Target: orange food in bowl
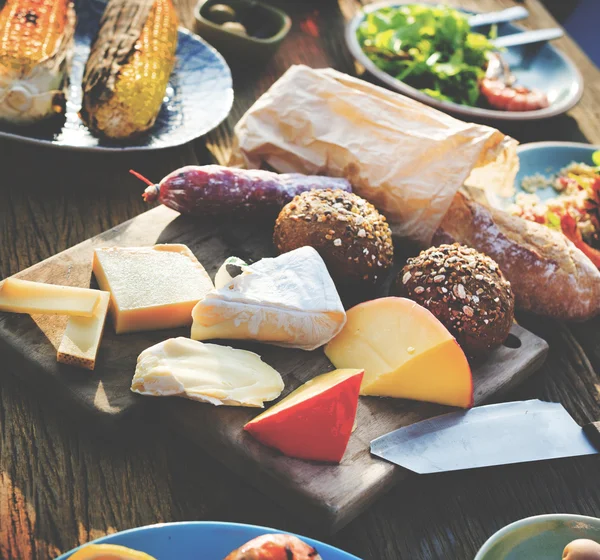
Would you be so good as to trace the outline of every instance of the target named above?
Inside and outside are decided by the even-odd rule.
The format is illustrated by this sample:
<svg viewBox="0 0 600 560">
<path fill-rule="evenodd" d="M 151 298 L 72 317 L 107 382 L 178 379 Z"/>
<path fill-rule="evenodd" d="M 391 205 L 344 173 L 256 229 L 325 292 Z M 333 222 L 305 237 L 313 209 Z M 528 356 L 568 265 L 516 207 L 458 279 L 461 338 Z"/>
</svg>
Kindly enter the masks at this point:
<svg viewBox="0 0 600 560">
<path fill-rule="evenodd" d="M 154 557 L 143 552 L 131 549 L 123 546 L 112 544 L 91 544 L 81 548 L 69 557 L 70 560 L 156 560 Z"/>
</svg>

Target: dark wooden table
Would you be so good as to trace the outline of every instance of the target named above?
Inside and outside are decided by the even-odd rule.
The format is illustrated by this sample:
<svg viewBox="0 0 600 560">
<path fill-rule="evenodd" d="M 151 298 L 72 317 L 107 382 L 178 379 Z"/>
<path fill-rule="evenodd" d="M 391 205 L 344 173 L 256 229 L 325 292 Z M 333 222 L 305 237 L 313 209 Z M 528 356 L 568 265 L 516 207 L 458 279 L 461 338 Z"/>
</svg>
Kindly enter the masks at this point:
<svg viewBox="0 0 600 560">
<path fill-rule="evenodd" d="M 46 559 L 105 533 L 158 522 L 189 520 L 223 520 L 266 525 L 306 533 L 305 523 L 284 511 L 204 454 L 165 429 L 158 418 L 119 439 L 107 440 L 54 407 L 48 398 L 25 385 L 6 356 L 0 356 L 0 559 Z M 205 139 L 183 147 L 145 155 L 110 155 L 75 153 L 0 141 L 0 279 L 145 211 L 138 182 L 126 173 L 130 166 L 155 179 L 184 164 L 223 162 L 228 158 L 232 127 L 255 99 L 294 62 L 318 67 L 331 66 L 351 74 L 357 71 L 342 39 L 343 26 L 360 4 L 355 0 L 292 0 L 278 3 L 294 17 L 293 30 L 276 57 L 263 69 L 241 68 L 234 70 L 236 101 L 228 121 Z M 600 515 L 599 457 L 512 466 L 410 479 L 410 484 L 398 487 L 338 534 L 324 539 L 367 560 L 423 559 L 470 560 L 487 537 L 507 523 L 534 514 L 560 512 Z M 600 366 L 599 321 L 572 326 L 520 316 L 522 323 L 550 341 L 551 352 L 545 368 L 509 396 L 513 399 L 538 398 L 561 401 L 579 422 L 600 419 Z M 543 122 L 499 127 L 521 141 L 574 140 L 600 144 L 600 74 L 569 38 L 556 42 L 577 63 L 586 81 L 586 92 L 580 104 L 567 115 Z M 531 14 L 526 26 L 545 27 L 555 23 L 537 0 L 523 2 Z M 512 5 L 512 0 L 461 0 L 453 3 L 484 11 Z M 177 0 L 182 21 L 190 25 L 193 0 Z"/>
</svg>

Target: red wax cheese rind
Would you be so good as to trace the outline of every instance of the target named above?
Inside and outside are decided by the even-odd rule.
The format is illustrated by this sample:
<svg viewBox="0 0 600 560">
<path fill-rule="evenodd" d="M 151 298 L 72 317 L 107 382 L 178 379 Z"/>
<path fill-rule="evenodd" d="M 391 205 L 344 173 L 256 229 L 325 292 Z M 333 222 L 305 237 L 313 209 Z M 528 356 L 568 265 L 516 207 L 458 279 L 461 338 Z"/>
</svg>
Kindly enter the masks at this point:
<svg viewBox="0 0 600 560">
<path fill-rule="evenodd" d="M 359 304 L 348 311 L 346 324 L 341 332 L 326 346 L 325 353 L 337 368 L 363 368 L 365 372 L 360 395 L 381 396 L 410 399 L 466 408 L 473 406 L 473 387 L 471 371 L 466 356 L 454 338 L 438 319 L 429 311 L 411 300 L 397 297 L 387 297 Z"/>
<path fill-rule="evenodd" d="M 275 405 L 246 424 L 244 429 L 265 445 L 278 449 L 287 456 L 301 459 L 339 463 L 344 455 L 355 421 L 360 388 L 363 376 L 363 370 L 355 369 L 344 369 L 330 372 L 316 377 L 301 386 Z"/>
</svg>

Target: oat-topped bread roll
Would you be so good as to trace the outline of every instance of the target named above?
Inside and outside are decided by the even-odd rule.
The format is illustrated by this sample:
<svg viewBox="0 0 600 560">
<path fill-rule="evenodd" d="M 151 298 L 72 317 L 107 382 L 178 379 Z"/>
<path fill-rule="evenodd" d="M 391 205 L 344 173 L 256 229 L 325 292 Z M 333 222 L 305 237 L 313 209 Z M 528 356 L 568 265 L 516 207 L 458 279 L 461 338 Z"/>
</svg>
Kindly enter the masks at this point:
<svg viewBox="0 0 600 560">
<path fill-rule="evenodd" d="M 337 285 L 347 287 L 375 284 L 393 264 L 393 248 L 391 231 L 385 217 L 380 214 L 374 206 L 357 195 L 339 190 L 331 190 L 319 191 L 313 190 L 297 196 L 282 209 L 276 222 L 274 233 L 274 243 L 280 252 L 287 252 L 303 246 L 312 246 L 317 250 L 325 262 L 332 277 Z"/>
<path fill-rule="evenodd" d="M 565 320 L 586 320 L 600 313 L 600 272 L 586 256 L 561 233 L 544 226 L 493 208 L 488 208 L 458 193 L 451 207 L 433 238 L 432 244 L 459 242 L 479 250 L 495 260 L 511 284 L 517 307 L 537 314 Z"/>
<path fill-rule="evenodd" d="M 469 357 L 481 357 L 502 344 L 508 335 L 513 321 L 514 311 L 514 300 L 510 284 L 504 277 L 495 261 L 474 249 L 456 244 L 429 248 L 409 260 L 397 278 L 395 288 L 397 294 L 410 298 L 431 311 L 450 331 Z"/>
</svg>

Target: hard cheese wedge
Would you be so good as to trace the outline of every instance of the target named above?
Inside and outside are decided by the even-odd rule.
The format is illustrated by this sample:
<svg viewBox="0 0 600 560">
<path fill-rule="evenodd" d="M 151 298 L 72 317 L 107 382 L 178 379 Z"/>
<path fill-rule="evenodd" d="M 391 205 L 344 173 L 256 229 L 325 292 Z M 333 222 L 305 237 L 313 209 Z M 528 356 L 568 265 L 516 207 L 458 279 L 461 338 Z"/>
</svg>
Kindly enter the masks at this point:
<svg viewBox="0 0 600 560">
<path fill-rule="evenodd" d="M 110 292 L 100 292 L 100 301 L 92 317 L 70 317 L 67 326 L 57 353 L 57 362 L 73 365 L 91 370 L 95 367 L 96 358 L 102 337 L 110 299 Z"/>
<path fill-rule="evenodd" d="M 110 311 L 117 333 L 171 328 L 191 325 L 191 312 L 196 303 L 213 288 L 212 282 L 205 270 L 187 246 L 179 244 L 165 244 L 152 247 L 123 248 L 117 247 L 96 249 L 94 254 L 93 269 L 100 288 L 111 293 Z"/>
<path fill-rule="evenodd" d="M 180 396 L 217 405 L 262 407 L 264 402 L 276 399 L 284 388 L 284 383 L 279 373 L 261 360 L 260 356 L 251 352 L 213 344 L 207 344 L 181 337 L 167 340 L 151 347 L 142 352 L 138 358 L 135 374 L 132 383 L 131 390 L 141 394 L 155 396 Z"/>
<path fill-rule="evenodd" d="M 357 305 L 348 311 L 346 327 L 326 346 L 325 353 L 337 368 L 364 368 L 365 372 L 360 394 L 411 399 L 467 408 L 473 405 L 473 388 L 470 368 L 463 351 L 449 332 L 428 310 L 405 298 L 391 297 L 374 300 Z"/>
<path fill-rule="evenodd" d="M 97 290 L 27 281 L 8 277 L 0 286 L 0 311 L 34 314 L 46 314 L 91 317 L 100 301 L 101 292 Z"/>
<path fill-rule="evenodd" d="M 302 459 L 332 462 L 340 462 L 346 449 L 355 421 L 363 370 L 351 369 L 343 369 L 327 373 L 316 377 L 304 384 L 278 403 L 246 424 L 244 428 L 263 444 L 276 448 L 288 456 Z"/>
<path fill-rule="evenodd" d="M 192 311 L 193 323 L 191 337 L 197 340 L 224 339 L 251 339 L 282 346 L 312 350 L 326 343 L 341 330 L 345 322 L 345 312 L 333 282 L 321 257 L 313 247 L 303 247 L 274 258 L 266 258 L 248 266 L 242 266 L 242 273 L 232 278 L 226 285 L 207 294 Z"/>
</svg>

